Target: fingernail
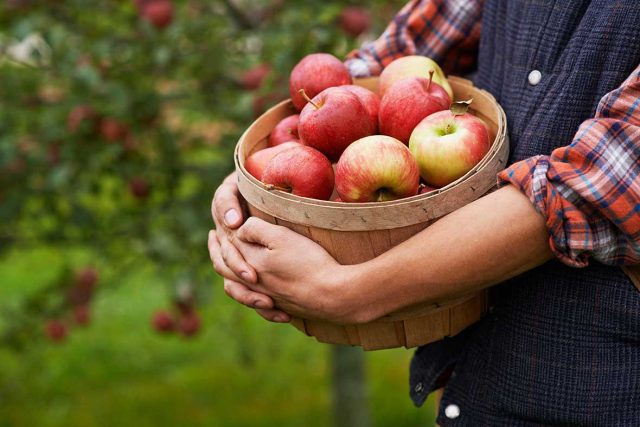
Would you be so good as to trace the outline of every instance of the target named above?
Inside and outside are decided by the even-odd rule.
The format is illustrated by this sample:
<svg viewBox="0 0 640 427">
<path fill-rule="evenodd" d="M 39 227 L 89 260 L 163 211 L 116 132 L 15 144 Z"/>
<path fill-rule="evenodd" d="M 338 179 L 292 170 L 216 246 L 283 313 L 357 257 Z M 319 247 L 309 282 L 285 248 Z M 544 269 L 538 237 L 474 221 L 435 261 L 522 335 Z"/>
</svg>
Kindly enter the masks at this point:
<svg viewBox="0 0 640 427">
<path fill-rule="evenodd" d="M 249 273 L 244 271 L 240 273 L 241 278 L 245 280 L 246 281 L 251 281 L 251 277 Z"/>
<path fill-rule="evenodd" d="M 235 209 L 229 209 L 224 215 L 224 217 L 226 225 L 230 226 L 236 223 L 240 218 L 239 214 L 238 213 Z"/>
<path fill-rule="evenodd" d="M 256 308 L 263 309 L 267 309 L 268 307 L 268 305 L 263 301 L 259 300 L 255 300 L 252 305 Z"/>
<path fill-rule="evenodd" d="M 275 316 L 273 320 L 276 322 L 278 322 L 282 323 L 286 322 L 286 321 L 285 317 L 278 315 L 279 316 Z"/>
</svg>

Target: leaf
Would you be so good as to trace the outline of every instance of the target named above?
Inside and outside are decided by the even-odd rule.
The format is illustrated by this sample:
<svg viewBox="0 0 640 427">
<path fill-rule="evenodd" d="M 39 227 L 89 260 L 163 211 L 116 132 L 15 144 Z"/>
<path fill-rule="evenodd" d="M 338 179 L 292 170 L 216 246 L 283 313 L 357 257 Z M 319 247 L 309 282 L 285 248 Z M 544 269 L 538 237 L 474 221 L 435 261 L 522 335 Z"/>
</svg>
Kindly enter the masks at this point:
<svg viewBox="0 0 640 427">
<path fill-rule="evenodd" d="M 454 116 L 459 115 L 465 114 L 468 110 L 469 107 L 473 100 L 473 98 L 468 99 L 470 100 L 462 101 L 457 101 L 452 103 L 450 107 L 450 111 L 452 112 Z"/>
</svg>

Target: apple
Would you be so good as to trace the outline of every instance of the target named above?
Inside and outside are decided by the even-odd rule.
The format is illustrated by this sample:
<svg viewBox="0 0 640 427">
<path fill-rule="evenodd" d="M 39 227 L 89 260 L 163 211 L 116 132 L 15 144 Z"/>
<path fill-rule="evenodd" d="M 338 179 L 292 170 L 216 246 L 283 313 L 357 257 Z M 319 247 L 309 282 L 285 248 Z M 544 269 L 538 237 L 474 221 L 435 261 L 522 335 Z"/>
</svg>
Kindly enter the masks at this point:
<svg viewBox="0 0 640 427">
<path fill-rule="evenodd" d="M 65 340 L 68 333 L 68 329 L 66 324 L 61 321 L 56 319 L 53 319 L 46 322 L 44 326 L 44 331 L 45 335 L 50 341 L 55 342 L 61 342 Z"/>
<path fill-rule="evenodd" d="M 194 335 L 199 331 L 201 326 L 201 322 L 200 318 L 197 313 L 193 312 L 184 315 L 179 319 L 178 324 L 178 329 L 182 335 L 186 337 L 190 337 Z"/>
<path fill-rule="evenodd" d="M 290 76 L 289 85 L 289 91 L 293 104 L 298 111 L 302 110 L 307 101 L 299 92 L 304 89 L 308 97 L 312 98 L 327 88 L 337 86 L 352 84 L 352 79 L 346 66 L 338 59 L 332 55 L 324 53 L 316 53 L 305 56 L 293 69 Z"/>
<path fill-rule="evenodd" d="M 299 118 L 299 114 L 294 114 L 282 119 L 275 127 L 269 136 L 268 145 L 272 147 L 291 141 L 299 142 L 298 128 Z"/>
<path fill-rule="evenodd" d="M 361 99 L 350 90 L 342 87 L 333 87 L 326 89 L 309 101 L 300 114 L 299 135 L 303 143 L 319 150 L 331 160 L 336 162 L 345 148 L 355 140 L 374 134 L 376 130 L 376 123 L 368 113 Z M 304 90 L 300 91 L 304 94 Z"/>
<path fill-rule="evenodd" d="M 460 178 L 480 162 L 490 149 L 491 144 L 486 126 L 482 120 L 468 112 L 463 114 L 455 115 L 449 110 L 434 113 L 422 120 L 416 127 L 410 137 L 409 148 L 417 161 L 420 170 L 420 174 L 425 183 L 437 187 L 442 187 Z"/>
<path fill-rule="evenodd" d="M 407 144 L 413 130 L 420 121 L 431 114 L 449 108 L 451 100 L 446 91 L 440 86 L 432 81 L 433 70 L 431 71 L 429 80 L 422 77 L 409 77 L 396 82 L 385 94 L 380 104 L 379 119 L 379 125 L 380 133 L 393 137 Z"/>
<path fill-rule="evenodd" d="M 241 73 L 239 80 L 240 85 L 243 89 L 248 90 L 255 90 L 260 88 L 265 78 L 271 73 L 272 69 L 268 64 L 263 63 L 257 65 L 254 67 Z"/>
<path fill-rule="evenodd" d="M 434 70 L 434 74 L 433 81 L 443 87 L 451 99 L 455 98 L 451 87 L 446 78 L 445 74 L 436 62 L 427 57 L 414 55 L 412 56 L 407 56 L 396 59 L 385 67 L 380 75 L 379 86 L 380 97 L 383 97 L 388 89 L 396 82 L 407 77 L 423 77 L 428 78 L 430 70 Z"/>
<path fill-rule="evenodd" d="M 112 118 L 103 118 L 100 122 L 99 128 L 100 134 L 104 139 L 110 142 L 117 142 L 125 140 L 129 133 L 128 128 L 117 120 Z"/>
<path fill-rule="evenodd" d="M 333 192 L 334 184 L 334 171 L 330 162 L 320 151 L 308 146 L 298 145 L 283 151 L 272 158 L 265 168 L 262 178 L 263 183 L 268 184 L 273 188 L 291 193 L 298 196 L 325 200 L 329 200 Z"/>
<path fill-rule="evenodd" d="M 145 199 L 149 196 L 150 192 L 150 187 L 149 183 L 145 178 L 136 176 L 130 179 L 128 183 L 129 191 L 135 198 L 140 199 Z"/>
<path fill-rule="evenodd" d="M 90 322 L 90 308 L 88 304 L 84 304 L 73 307 L 73 318 L 76 325 L 83 326 L 87 326 Z"/>
<path fill-rule="evenodd" d="M 418 194 L 425 194 L 434 191 L 439 189 L 437 188 L 429 185 L 421 184 L 419 189 Z"/>
<path fill-rule="evenodd" d="M 368 30 L 371 25 L 371 17 L 369 11 L 362 7 L 350 6 L 352 7 L 345 7 L 342 11 L 339 18 L 340 26 L 343 32 L 352 37 L 357 37 Z"/>
<path fill-rule="evenodd" d="M 159 310 L 154 313 L 152 317 L 152 327 L 157 331 L 162 333 L 166 333 L 174 330 L 175 322 L 173 316 L 167 311 L 163 310 Z"/>
<path fill-rule="evenodd" d="M 363 87 L 355 85 L 346 85 L 341 87 L 348 90 L 349 90 L 360 98 L 364 105 L 367 112 L 372 119 L 376 124 L 377 128 L 380 105 L 380 97 L 373 92 Z M 376 130 L 374 133 L 378 131 Z"/>
<path fill-rule="evenodd" d="M 93 291 L 99 279 L 99 273 L 94 267 L 88 266 L 78 270 L 75 274 L 75 286 L 84 290 Z"/>
<path fill-rule="evenodd" d="M 69 113 L 67 117 L 67 129 L 70 133 L 74 133 L 78 131 L 84 123 L 91 123 L 92 130 L 95 130 L 95 126 L 98 115 L 92 107 L 88 105 L 81 104 L 74 107 Z"/>
<path fill-rule="evenodd" d="M 416 195 L 420 180 L 418 166 L 406 145 L 394 138 L 382 135 L 373 135 L 354 142 L 344 151 L 336 166 L 336 190 L 343 202 L 377 202 L 393 200 Z"/>
<path fill-rule="evenodd" d="M 141 15 L 154 26 L 159 29 L 165 28 L 167 26 L 172 22 L 174 11 L 173 3 L 169 0 L 148 0 L 141 3 Z"/>
<path fill-rule="evenodd" d="M 285 150 L 302 144 L 296 142 L 290 141 L 276 146 L 263 149 L 256 152 L 249 156 L 245 161 L 244 166 L 247 171 L 258 180 L 262 181 L 263 174 L 266 167 L 273 157 Z"/>
</svg>

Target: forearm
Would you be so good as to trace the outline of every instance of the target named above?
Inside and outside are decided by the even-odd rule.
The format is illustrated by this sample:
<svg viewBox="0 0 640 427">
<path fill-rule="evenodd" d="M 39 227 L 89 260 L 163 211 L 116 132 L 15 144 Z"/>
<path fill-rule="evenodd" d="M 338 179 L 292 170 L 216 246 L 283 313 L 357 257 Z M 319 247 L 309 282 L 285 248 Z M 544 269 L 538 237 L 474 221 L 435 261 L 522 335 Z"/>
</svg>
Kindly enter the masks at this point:
<svg viewBox="0 0 640 427">
<path fill-rule="evenodd" d="M 376 258 L 365 263 L 345 268 L 351 285 L 344 288 L 344 302 L 352 307 L 359 307 L 353 315 L 361 322 L 371 320 L 401 308 L 424 301 L 436 300 L 475 291 L 503 281 L 544 263 L 552 257 L 544 218 L 536 211 L 526 196 L 511 186 L 507 186 L 472 203 L 448 215 L 413 237 Z"/>
</svg>

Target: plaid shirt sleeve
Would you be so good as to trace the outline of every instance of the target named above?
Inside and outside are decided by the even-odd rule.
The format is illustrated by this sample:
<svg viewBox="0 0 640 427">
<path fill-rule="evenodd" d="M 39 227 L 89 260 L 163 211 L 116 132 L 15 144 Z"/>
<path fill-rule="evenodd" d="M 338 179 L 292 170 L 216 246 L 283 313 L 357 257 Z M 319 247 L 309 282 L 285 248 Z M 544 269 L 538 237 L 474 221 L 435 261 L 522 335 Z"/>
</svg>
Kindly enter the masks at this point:
<svg viewBox="0 0 640 427">
<path fill-rule="evenodd" d="M 420 55 L 429 57 L 438 63 L 447 74 L 463 74 L 472 70 L 476 63 L 481 24 L 482 0 L 413 0 L 408 3 L 395 17 L 378 40 L 364 44 L 361 49 L 354 51 L 349 54 L 345 63 L 354 77 L 365 77 L 379 75 L 383 68 L 396 58 L 411 55 Z"/>
<path fill-rule="evenodd" d="M 561 261 L 571 266 L 582 267 L 587 265 L 589 256 L 604 263 L 615 265 L 640 263 L 640 65 L 623 83 L 620 87 L 605 95 L 600 101 L 594 118 L 586 121 L 581 125 L 571 144 L 554 150 L 550 156 L 537 156 L 515 163 L 497 176 L 500 184 L 510 183 L 518 188 L 528 196 L 536 208 L 545 218 L 550 237 L 551 248 Z"/>
</svg>

